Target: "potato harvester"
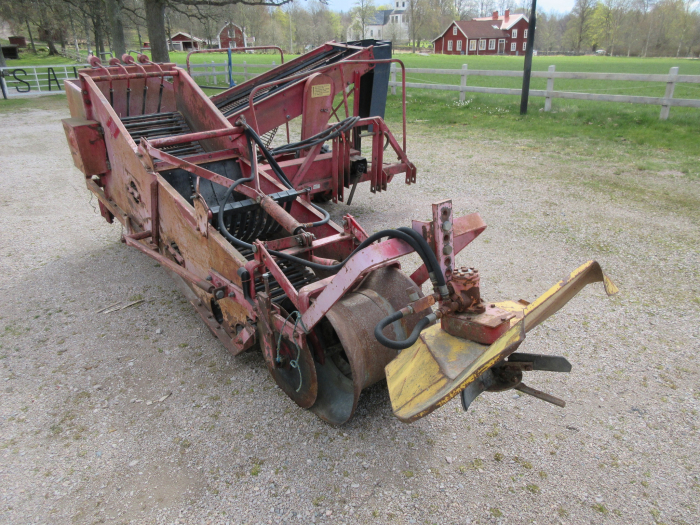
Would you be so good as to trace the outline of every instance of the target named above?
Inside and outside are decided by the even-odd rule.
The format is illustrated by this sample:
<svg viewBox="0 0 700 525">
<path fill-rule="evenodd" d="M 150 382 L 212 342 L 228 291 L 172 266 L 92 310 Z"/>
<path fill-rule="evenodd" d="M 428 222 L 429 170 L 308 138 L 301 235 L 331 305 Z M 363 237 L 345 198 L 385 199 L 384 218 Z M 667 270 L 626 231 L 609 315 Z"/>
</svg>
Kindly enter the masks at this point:
<svg viewBox="0 0 700 525">
<path fill-rule="evenodd" d="M 75 164 L 84 174 L 87 187 L 98 198 L 101 215 L 111 224 L 115 219 L 124 226 L 123 242 L 156 260 L 171 273 L 211 331 L 233 355 L 259 347 L 274 381 L 297 404 L 336 426 L 351 419 L 362 390 L 386 378 L 394 414 L 405 423 L 425 416 L 461 392 L 464 409 L 482 392 L 514 389 L 563 406 L 562 401 L 523 384 L 523 372 L 538 370 L 568 372 L 571 367 L 565 358 L 516 352 L 528 332 L 558 310 L 587 284 L 602 281 L 608 294 L 617 290 L 594 260 L 581 266 L 531 304 L 524 301 L 489 302 L 481 298 L 478 269 L 456 265 L 456 256 L 487 227 L 477 212 L 455 218 L 450 199 L 432 204 L 432 218 L 369 235 L 350 213 L 336 225 L 320 202 L 350 203 L 360 183 L 374 193 L 385 191 L 398 174 L 410 185 L 416 181 L 416 168 L 406 155 L 406 109 L 404 88 L 402 141 L 397 141 L 383 120 L 391 62 L 398 64 L 405 85 L 403 63 L 391 57 L 390 42 L 368 40 L 326 44 L 264 73 L 208 98 L 186 70 L 171 63 L 153 63 L 144 55 L 116 57 L 104 66 L 97 57 L 65 85 L 71 117 L 62 121 Z M 423 264 L 409 276 L 401 270 L 401 258 L 416 251 Z M 300 138 L 292 140 L 289 122 L 300 123 Z M 421 287 L 430 279 L 431 291 L 425 296 Z"/>
</svg>

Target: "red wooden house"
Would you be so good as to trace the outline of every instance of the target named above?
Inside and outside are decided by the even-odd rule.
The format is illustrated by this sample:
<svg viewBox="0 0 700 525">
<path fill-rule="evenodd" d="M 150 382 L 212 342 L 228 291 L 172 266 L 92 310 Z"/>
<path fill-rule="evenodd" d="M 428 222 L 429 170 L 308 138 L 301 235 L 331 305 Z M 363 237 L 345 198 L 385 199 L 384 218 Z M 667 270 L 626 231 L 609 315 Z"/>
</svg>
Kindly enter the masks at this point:
<svg viewBox="0 0 700 525">
<path fill-rule="evenodd" d="M 518 55 L 523 54 L 526 48 L 527 33 L 529 26 L 528 19 L 523 15 L 516 15 L 510 16 L 508 9 L 503 17 L 499 17 L 496 11 L 491 18 L 484 18 L 467 21 L 453 21 L 440 36 L 433 40 L 435 54 L 470 55 Z"/>
<path fill-rule="evenodd" d="M 529 21 L 525 14 L 510 14 L 510 10 L 505 10 L 504 15 L 499 16 L 498 11 L 494 11 L 491 17 L 477 18 L 474 20 L 481 21 L 489 21 L 508 34 L 507 45 L 507 54 L 525 54 L 529 25 Z"/>
<path fill-rule="evenodd" d="M 247 45 L 245 32 L 243 28 L 231 22 L 230 22 L 220 30 L 218 38 L 220 48 L 227 48 L 246 47 Z"/>
</svg>

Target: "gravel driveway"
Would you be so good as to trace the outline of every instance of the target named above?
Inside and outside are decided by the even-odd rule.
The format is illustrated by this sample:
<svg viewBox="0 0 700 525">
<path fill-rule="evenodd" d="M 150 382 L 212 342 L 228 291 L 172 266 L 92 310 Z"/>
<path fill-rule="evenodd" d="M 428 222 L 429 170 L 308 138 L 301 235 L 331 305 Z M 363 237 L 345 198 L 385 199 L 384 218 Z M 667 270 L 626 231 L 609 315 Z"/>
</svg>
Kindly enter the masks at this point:
<svg viewBox="0 0 700 525">
<path fill-rule="evenodd" d="M 69 114 L 58 100 L 55 109 L 0 113 L 0 363 L 0 522 L 9 524 L 176 523 L 512 523 L 698 523 L 700 494 L 698 415 L 700 396 L 697 354 L 700 349 L 699 219 L 700 183 L 678 173 L 639 171 L 627 149 L 600 161 L 579 144 L 554 139 L 547 145 L 518 140 L 484 141 L 476 131 L 453 129 L 444 138 L 415 128 L 409 139 L 409 154 L 419 169 L 419 183 L 409 187 L 396 179 L 385 193 L 373 195 L 360 186 L 352 206 L 330 206 L 335 219 L 351 211 L 370 232 L 430 217 L 430 203 L 451 196 L 458 214 L 479 211 L 490 226 L 457 261 L 480 269 L 485 299 L 533 299 L 587 259 L 596 258 L 622 290 L 616 298 L 606 298 L 601 285 L 588 287 L 562 311 L 529 334 L 522 350 L 566 355 L 575 367 L 571 374 L 530 373 L 527 384 L 566 399 L 564 410 L 512 391 L 481 396 L 465 415 L 457 400 L 410 426 L 393 418 L 384 384 L 366 391 L 355 418 L 342 428 L 331 427 L 299 408 L 274 385 L 258 352 L 230 358 L 155 262 L 120 243 L 121 227 L 104 223 L 72 163 L 59 120 Z"/>
</svg>

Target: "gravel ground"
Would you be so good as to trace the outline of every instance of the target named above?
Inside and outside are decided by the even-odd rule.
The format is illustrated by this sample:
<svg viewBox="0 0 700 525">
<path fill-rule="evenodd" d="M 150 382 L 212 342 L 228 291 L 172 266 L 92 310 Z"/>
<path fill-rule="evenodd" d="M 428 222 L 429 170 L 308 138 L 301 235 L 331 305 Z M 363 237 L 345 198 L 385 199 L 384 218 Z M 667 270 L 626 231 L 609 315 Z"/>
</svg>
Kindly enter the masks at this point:
<svg viewBox="0 0 700 525">
<path fill-rule="evenodd" d="M 367 391 L 352 422 L 334 429 L 292 403 L 271 381 L 259 352 L 230 358 L 155 262 L 120 243 L 121 227 L 104 223 L 72 163 L 59 121 L 69 111 L 57 109 L 0 114 L 3 146 L 0 157 L 0 523 L 68 523 L 441 523 L 699 523 L 700 482 L 698 420 L 698 365 L 700 306 L 698 220 L 700 184 L 678 173 L 638 171 L 626 149 L 607 161 L 587 153 L 587 146 L 558 140 L 543 145 L 519 140 L 482 141 L 475 132 L 452 130 L 445 138 L 416 129 L 410 136 L 410 155 L 419 168 L 419 183 L 408 188 L 398 179 L 381 195 L 359 187 L 353 207 L 331 206 L 335 219 L 350 210 L 370 232 L 430 217 L 430 203 L 451 196 L 457 213 L 480 212 L 490 227 L 457 260 L 480 269 L 486 299 L 533 299 L 588 258 L 597 258 L 622 291 L 616 298 L 606 298 L 600 285 L 587 288 L 562 311 L 529 334 L 523 351 L 563 354 L 575 365 L 571 374 L 530 373 L 528 384 L 568 400 L 565 410 L 510 392 L 483 395 L 465 415 L 456 399 L 424 419 L 407 426 L 393 418 L 384 384 Z M 145 302 L 107 314 L 101 308 L 140 300 Z"/>
</svg>

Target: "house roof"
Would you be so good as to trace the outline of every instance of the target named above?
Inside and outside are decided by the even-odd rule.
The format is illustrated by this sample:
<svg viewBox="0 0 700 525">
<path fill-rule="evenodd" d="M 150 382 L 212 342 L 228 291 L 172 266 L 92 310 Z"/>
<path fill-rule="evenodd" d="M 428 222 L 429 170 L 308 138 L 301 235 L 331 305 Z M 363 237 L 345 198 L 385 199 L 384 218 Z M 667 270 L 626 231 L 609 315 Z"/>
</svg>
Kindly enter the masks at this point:
<svg viewBox="0 0 700 525">
<path fill-rule="evenodd" d="M 497 20 L 493 20 L 493 17 L 488 17 L 476 18 L 473 20 L 480 21 L 490 21 L 499 26 L 503 30 L 508 30 L 512 27 L 522 19 L 529 23 L 529 20 L 526 15 L 522 14 L 511 14 L 508 19 L 507 23 L 506 23 L 503 15 L 499 16 Z"/>
<path fill-rule="evenodd" d="M 442 38 L 452 25 L 456 24 L 459 29 L 464 36 L 471 39 L 492 38 L 504 38 L 504 32 L 493 23 L 488 21 L 480 21 L 473 20 L 469 21 L 454 21 L 447 27 L 443 33 L 433 40 L 434 41 Z"/>
<path fill-rule="evenodd" d="M 243 28 L 239 25 L 232 22 L 227 22 L 220 30 L 218 33 L 219 35 L 226 29 L 230 26 L 234 26 L 238 28 L 242 33 L 244 33 Z"/>
<path fill-rule="evenodd" d="M 174 39 L 179 36 L 183 36 L 192 41 L 204 42 L 204 40 L 200 38 L 196 37 L 184 32 L 180 31 L 170 37 L 174 40 Z"/>
<path fill-rule="evenodd" d="M 406 12 L 404 9 L 390 9 L 388 10 L 377 10 L 374 15 L 367 23 L 367 25 L 379 25 L 383 26 L 388 24 L 390 20 L 390 15 L 400 15 Z"/>
</svg>

